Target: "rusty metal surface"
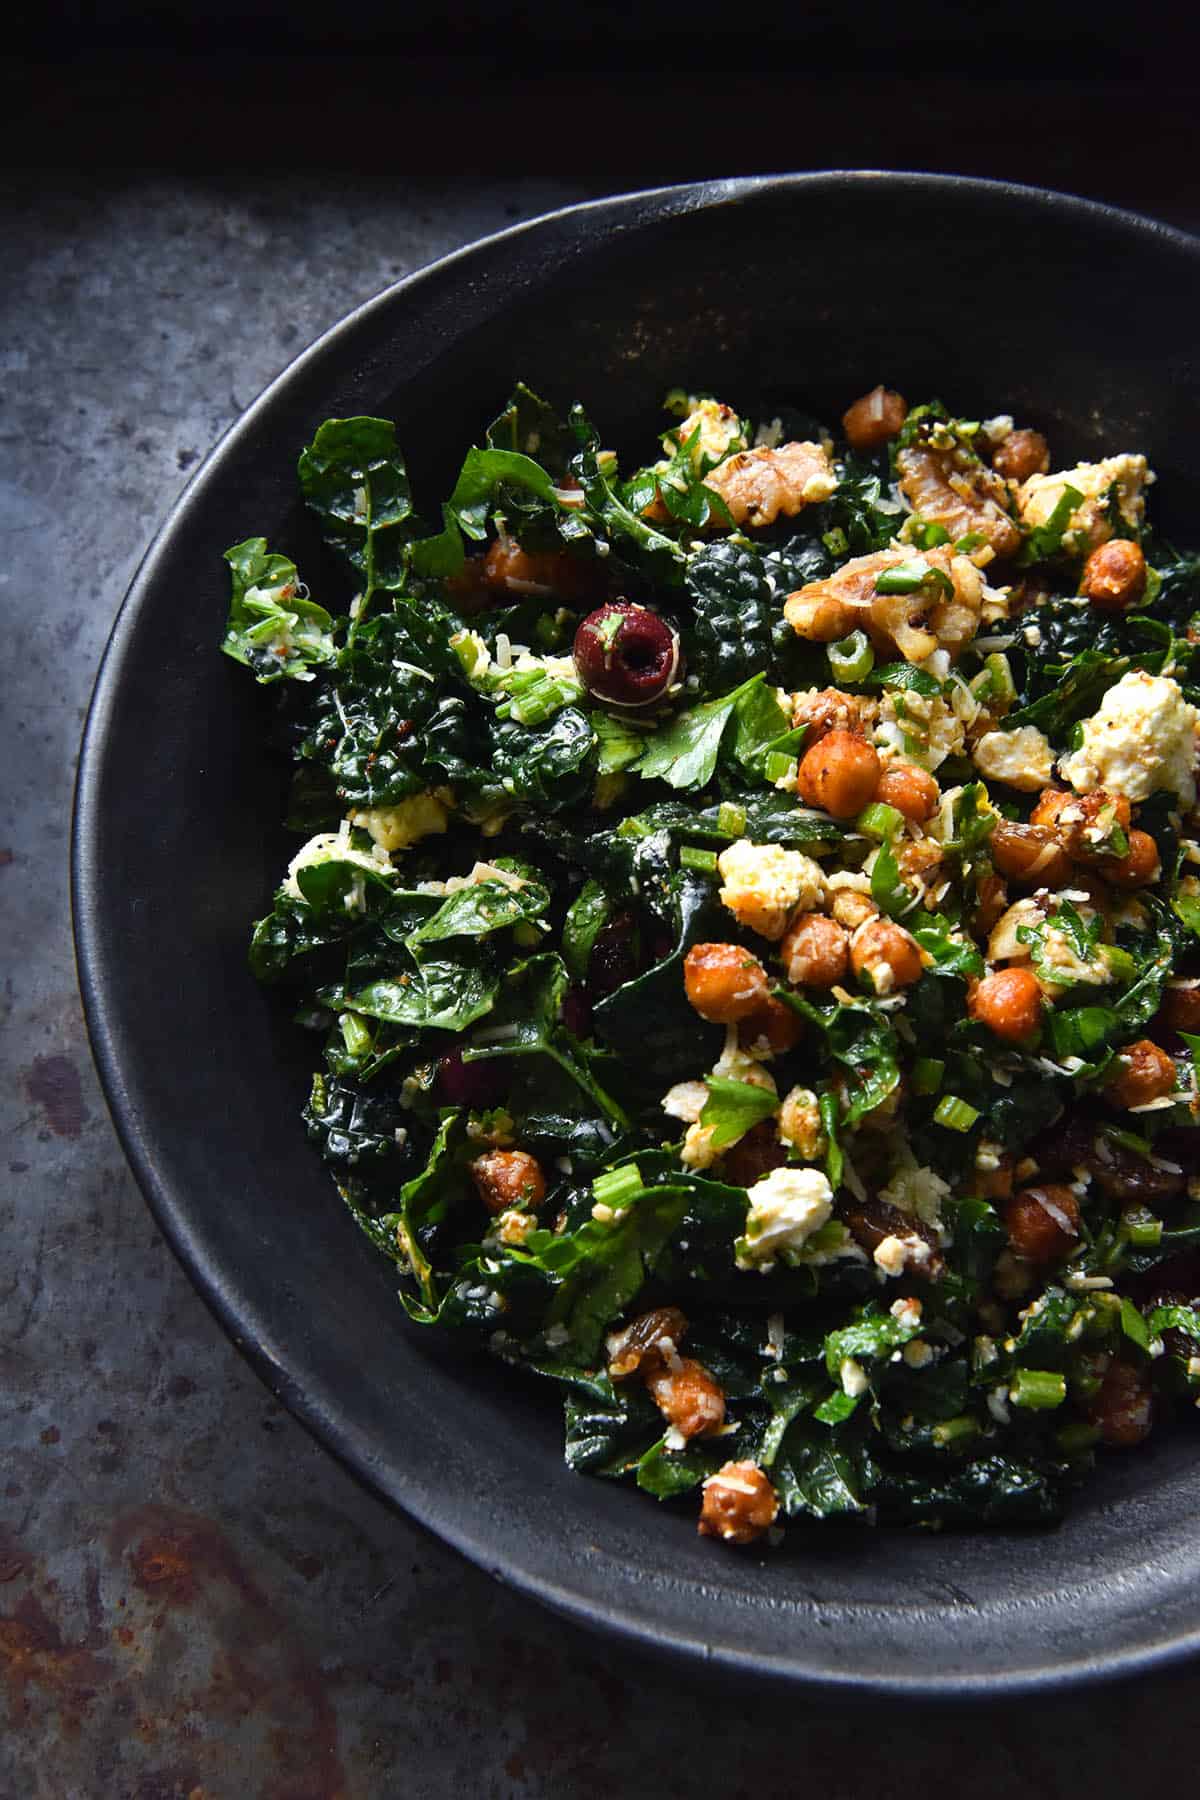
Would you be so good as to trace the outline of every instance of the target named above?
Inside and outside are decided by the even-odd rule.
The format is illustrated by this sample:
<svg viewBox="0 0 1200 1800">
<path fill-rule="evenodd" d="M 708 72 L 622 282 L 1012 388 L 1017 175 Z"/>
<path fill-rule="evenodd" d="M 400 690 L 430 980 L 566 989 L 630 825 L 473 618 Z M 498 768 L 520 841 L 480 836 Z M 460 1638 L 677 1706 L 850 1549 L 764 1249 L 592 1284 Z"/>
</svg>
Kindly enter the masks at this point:
<svg viewBox="0 0 1200 1800">
<path fill-rule="evenodd" d="M 146 541 L 190 470 L 241 406 L 323 326 L 409 268 L 506 221 L 581 195 L 548 179 L 457 189 L 309 180 L 301 196 L 283 182 L 87 182 L 22 183 L 6 203 L 6 283 L 0 296 L 2 585 L 6 640 L 0 854 L 5 956 L 0 1235 L 0 1800 L 374 1800 L 380 1796 L 722 1795 L 738 1800 L 809 1786 L 837 1797 L 957 1788 L 967 1766 L 973 1795 L 1147 1792 L 1200 1755 L 1200 1672 L 1117 1694 L 1025 1703 L 1007 1714 L 843 1710 L 767 1694 L 722 1694 L 696 1675 L 630 1659 L 512 1597 L 360 1490 L 273 1402 L 216 1329 L 158 1236 L 122 1162 L 95 1082 L 76 998 L 67 913 L 67 834 L 76 743 L 95 667 L 114 613 Z"/>
</svg>

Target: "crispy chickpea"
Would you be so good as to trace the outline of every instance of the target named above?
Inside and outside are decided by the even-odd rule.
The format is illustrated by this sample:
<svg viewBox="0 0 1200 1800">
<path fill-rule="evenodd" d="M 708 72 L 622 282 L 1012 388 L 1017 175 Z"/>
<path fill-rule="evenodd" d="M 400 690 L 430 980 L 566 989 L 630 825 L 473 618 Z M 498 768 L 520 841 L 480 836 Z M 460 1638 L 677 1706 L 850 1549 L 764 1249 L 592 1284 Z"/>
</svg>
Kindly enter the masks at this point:
<svg viewBox="0 0 1200 1800">
<path fill-rule="evenodd" d="M 757 1010 L 739 1022 L 739 1045 L 746 1050 L 764 1047 L 774 1054 L 784 1054 L 795 1047 L 803 1034 L 803 1022 L 799 1014 L 784 1001 L 772 996 Z"/>
<path fill-rule="evenodd" d="M 803 913 L 793 918 L 780 946 L 784 970 L 788 980 L 796 985 L 827 989 L 844 979 L 849 965 L 849 938 L 846 930 L 835 920 L 822 913 Z"/>
<path fill-rule="evenodd" d="M 852 403 L 843 416 L 842 423 L 845 436 L 851 448 L 858 451 L 873 451 L 899 434 L 909 410 L 902 394 L 879 385 Z"/>
<path fill-rule="evenodd" d="M 1108 1367 L 1090 1409 L 1093 1420 L 1099 1426 L 1103 1441 L 1108 1447 L 1121 1448 L 1132 1447 L 1147 1438 L 1153 1422 L 1153 1406 L 1149 1370 L 1116 1358 Z"/>
<path fill-rule="evenodd" d="M 902 927 L 890 920 L 880 917 L 865 924 L 854 937 L 851 947 L 851 963 L 856 976 L 878 994 L 885 994 L 918 981 L 923 971 L 920 949 L 913 937 Z"/>
<path fill-rule="evenodd" d="M 997 447 L 992 456 L 992 466 L 1003 478 L 1021 483 L 1029 479 L 1032 475 L 1049 473 L 1050 457 L 1048 442 L 1041 433 L 1028 429 L 1018 429 L 1008 434 Z"/>
<path fill-rule="evenodd" d="M 797 790 L 808 805 L 824 810 L 836 818 L 852 818 L 864 809 L 874 797 L 880 776 L 880 763 L 875 749 L 857 734 L 835 729 L 807 751 L 800 763 L 797 776 Z"/>
<path fill-rule="evenodd" d="M 646 1387 L 664 1418 L 686 1438 L 711 1435 L 723 1426 L 725 1415 L 725 1402 L 722 1390 L 710 1373 L 693 1358 L 672 1357 L 665 1365 L 651 1368 L 646 1375 Z"/>
<path fill-rule="evenodd" d="M 1169 983 L 1164 990 L 1162 1005 L 1157 1017 L 1166 1031 L 1200 1033 L 1200 984 Z"/>
<path fill-rule="evenodd" d="M 517 1150 L 497 1150 L 478 1157 L 469 1165 L 472 1178 L 483 1202 L 491 1214 L 498 1214 L 509 1209 L 536 1210 L 546 1196 L 545 1180 L 539 1164 L 531 1154 Z"/>
<path fill-rule="evenodd" d="M 1149 1039 L 1142 1039 L 1126 1046 L 1117 1056 L 1118 1073 L 1105 1083 L 1105 1094 L 1110 1103 L 1120 1108 L 1129 1109 L 1146 1104 L 1172 1093 L 1176 1086 L 1176 1067 L 1170 1055 Z"/>
<path fill-rule="evenodd" d="M 709 1022 L 723 1024 L 735 1023 L 762 1009 L 770 997 L 768 979 L 760 962 L 748 951 L 736 945 L 707 943 L 693 946 L 688 952 L 684 964 L 685 991 L 692 1007 Z"/>
<path fill-rule="evenodd" d="M 1144 594 L 1147 581 L 1147 567 L 1142 549 L 1130 539 L 1114 538 L 1094 549 L 1088 557 L 1082 572 L 1080 591 L 1098 611 L 1120 612 L 1135 604 Z"/>
<path fill-rule="evenodd" d="M 688 1329 L 688 1320 L 679 1308 L 667 1306 L 653 1309 L 637 1317 L 621 1330 L 610 1335 L 606 1343 L 609 1376 L 614 1380 L 624 1379 L 637 1372 L 661 1365 L 676 1352 Z"/>
<path fill-rule="evenodd" d="M 534 593 L 553 594 L 565 599 L 581 600 L 594 595 L 603 584 L 603 576 L 594 565 L 565 551 L 531 553 L 524 551 L 514 538 L 494 540 L 486 553 L 484 571 L 486 583 L 495 593 Z"/>
<path fill-rule="evenodd" d="M 968 992 L 967 1009 L 970 1016 L 988 1027 L 993 1034 L 1005 1042 L 1021 1043 L 1030 1039 L 1038 1029 L 1041 1017 L 1042 991 L 1034 973 L 1027 968 L 1007 968 L 986 974 Z"/>
<path fill-rule="evenodd" d="M 991 833 L 989 848 L 993 863 L 1001 874 L 1017 881 L 1052 887 L 1065 885 L 1071 874 L 1071 861 L 1051 830 L 1041 826 L 1023 825 L 1000 819 Z"/>
<path fill-rule="evenodd" d="M 915 765 L 899 762 L 889 762 L 881 773 L 875 796 L 876 801 L 891 805 L 911 822 L 922 823 L 929 819 L 937 809 L 941 796 L 937 782 L 931 774 Z"/>
<path fill-rule="evenodd" d="M 834 687 L 827 687 L 818 691 L 797 693 L 793 698 L 792 726 L 805 726 L 804 746 L 809 750 L 835 729 L 862 735 L 864 726 L 877 710 L 875 703 L 847 693 Z"/>
<path fill-rule="evenodd" d="M 1072 857 L 1096 855 L 1094 840 L 1089 844 L 1088 832 L 1104 837 L 1115 825 L 1128 832 L 1131 819 L 1130 803 L 1124 795 L 1099 788 L 1079 797 L 1067 789 L 1045 788 L 1030 814 L 1030 825 L 1050 830 Z"/>
<path fill-rule="evenodd" d="M 746 1544 L 760 1537 L 773 1523 L 778 1513 L 778 1500 L 769 1478 L 754 1462 L 729 1462 L 704 1482 L 702 1505 L 698 1528 L 699 1535 L 715 1537 L 732 1544 Z"/>
<path fill-rule="evenodd" d="M 1128 850 L 1125 856 L 1118 858 L 1101 858 L 1097 865 L 1105 881 L 1119 889 L 1135 889 L 1153 884 L 1159 875 L 1160 865 L 1157 845 L 1150 834 L 1139 829 L 1128 831 Z"/>
<path fill-rule="evenodd" d="M 787 1147 L 781 1143 L 774 1120 L 767 1119 L 756 1125 L 723 1154 L 723 1171 L 725 1180 L 732 1185 L 749 1188 L 773 1170 L 784 1166 L 788 1159 Z"/>
<path fill-rule="evenodd" d="M 1045 1264 L 1063 1260 L 1074 1247 L 1079 1235 L 1080 1214 L 1078 1201 L 1072 1189 L 1064 1185 L 1047 1185 L 1021 1191 L 1003 1205 L 1003 1214 L 1011 1250 L 1028 1263 Z"/>
</svg>

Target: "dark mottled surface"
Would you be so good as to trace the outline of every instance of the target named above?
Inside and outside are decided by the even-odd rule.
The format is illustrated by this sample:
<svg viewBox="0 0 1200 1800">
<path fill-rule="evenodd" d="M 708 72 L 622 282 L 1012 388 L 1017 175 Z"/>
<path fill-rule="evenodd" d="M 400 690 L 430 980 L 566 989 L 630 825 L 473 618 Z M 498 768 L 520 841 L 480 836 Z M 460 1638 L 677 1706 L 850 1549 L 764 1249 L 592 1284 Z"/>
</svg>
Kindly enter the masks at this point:
<svg viewBox="0 0 1200 1800">
<path fill-rule="evenodd" d="M 741 1800 L 813 1786 L 829 1796 L 897 1796 L 969 1786 L 973 1795 L 1152 1792 L 1200 1755 L 1200 1672 L 1117 1693 L 1020 1704 L 1007 1713 L 862 1712 L 709 1688 L 699 1676 L 630 1660 L 516 1600 L 358 1489 L 273 1403 L 210 1320 L 156 1233 L 120 1157 L 91 1068 L 75 992 L 66 895 L 67 830 L 76 743 L 96 662 L 126 584 L 157 521 L 223 427 L 292 354 L 359 299 L 454 244 L 582 193 L 551 178 L 453 186 L 307 174 L 304 180 L 57 177 L 17 182 L 8 195 L 0 318 L 0 528 L 7 645 L 0 831 L 5 960 L 0 1102 L 5 1171 L 0 1210 L 0 1800 L 372 1800 L 378 1796 L 716 1795 Z M 1146 190 L 1145 209 L 1186 217 L 1178 197 Z"/>
</svg>

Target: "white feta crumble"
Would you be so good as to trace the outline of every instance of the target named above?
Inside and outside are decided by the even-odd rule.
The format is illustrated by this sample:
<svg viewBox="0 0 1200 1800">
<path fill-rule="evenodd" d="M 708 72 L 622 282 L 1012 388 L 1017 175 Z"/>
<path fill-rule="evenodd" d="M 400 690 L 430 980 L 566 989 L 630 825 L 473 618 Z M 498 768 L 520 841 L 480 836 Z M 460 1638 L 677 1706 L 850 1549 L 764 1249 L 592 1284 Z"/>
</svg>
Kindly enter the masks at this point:
<svg viewBox="0 0 1200 1800">
<path fill-rule="evenodd" d="M 717 863 L 723 882 L 718 898 L 742 925 L 773 941 L 782 937 L 792 910 L 811 911 L 820 905 L 825 893 L 825 880 L 820 865 L 807 855 L 775 845 L 758 846 L 742 838 L 722 852 Z"/>
<path fill-rule="evenodd" d="M 1008 1391 L 1006 1385 L 1002 1383 L 988 1391 L 987 1404 L 989 1412 L 995 1421 L 1004 1426 L 1010 1425 L 1011 1417 L 1008 1401 Z"/>
<path fill-rule="evenodd" d="M 709 1091 L 704 1081 L 685 1081 L 674 1084 L 663 1097 L 660 1103 L 662 1110 L 670 1117 L 692 1124 L 696 1123 L 709 1097 Z"/>
<path fill-rule="evenodd" d="M 857 1399 L 867 1391 L 869 1384 L 866 1373 L 860 1364 L 853 1358 L 847 1358 L 842 1361 L 839 1372 L 843 1391 L 848 1397 Z"/>
<path fill-rule="evenodd" d="M 1060 761 L 1060 773 L 1079 794 L 1102 788 L 1139 804 L 1163 788 L 1175 794 L 1183 807 L 1190 808 L 1196 800 L 1195 768 L 1200 710 L 1186 701 L 1177 681 L 1138 670 L 1129 673 L 1107 691 L 1096 714 L 1083 722 L 1081 746 Z"/>
<path fill-rule="evenodd" d="M 735 1245 L 738 1268 L 770 1270 L 780 1254 L 791 1257 L 802 1251 L 808 1239 L 831 1218 L 834 1193 L 824 1172 L 813 1168 L 784 1167 L 772 1170 L 748 1190 L 749 1203 L 744 1235 Z"/>
<path fill-rule="evenodd" d="M 1053 769 L 1053 750 L 1045 735 L 1034 726 L 1023 726 L 1011 731 L 998 730 L 985 733 L 974 746 L 973 755 L 976 766 L 986 776 L 1023 791 L 1037 791 L 1049 784 Z"/>
</svg>

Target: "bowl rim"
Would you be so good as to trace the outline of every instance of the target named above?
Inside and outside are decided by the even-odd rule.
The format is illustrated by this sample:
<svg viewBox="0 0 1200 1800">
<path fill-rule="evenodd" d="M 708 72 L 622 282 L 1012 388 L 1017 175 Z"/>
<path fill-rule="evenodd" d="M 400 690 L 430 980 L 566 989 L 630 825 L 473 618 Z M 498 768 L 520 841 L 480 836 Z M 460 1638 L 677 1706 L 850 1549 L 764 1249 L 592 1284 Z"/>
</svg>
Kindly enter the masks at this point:
<svg viewBox="0 0 1200 1800">
<path fill-rule="evenodd" d="M 1006 195 L 1020 204 L 1132 230 L 1197 256 L 1200 238 L 1147 215 L 1082 196 L 1013 182 L 916 170 L 863 168 L 742 176 L 634 190 L 563 206 L 471 241 L 402 277 L 339 318 L 285 365 L 218 438 L 171 506 L 131 578 L 98 667 L 82 736 L 74 791 L 70 859 L 70 897 L 77 974 L 93 1059 L 120 1146 L 160 1230 L 198 1293 L 229 1338 L 288 1411 L 366 1488 L 513 1590 L 614 1642 L 734 1676 L 790 1683 L 833 1698 L 1002 1700 L 1044 1692 L 1048 1684 L 1076 1687 L 1144 1674 L 1200 1654 L 1200 1607 L 1192 1624 L 1163 1639 L 1108 1651 L 1081 1644 L 1077 1655 L 1033 1668 L 976 1674 L 961 1666 L 941 1676 L 865 1673 L 810 1656 L 747 1651 L 629 1613 L 599 1585 L 554 1583 L 484 1530 L 473 1531 L 441 1516 L 435 1491 L 410 1482 L 400 1491 L 390 1483 L 358 1431 L 344 1421 L 323 1377 L 272 1345 L 266 1323 L 238 1291 L 237 1272 L 211 1258 L 193 1223 L 186 1199 L 163 1177 L 124 1071 L 113 986 L 116 961 L 106 952 L 99 901 L 102 846 L 100 790 L 109 734 L 119 700 L 136 621 L 153 592 L 174 538 L 214 474 L 301 371 L 372 318 L 449 273 L 485 263 L 497 249 L 557 226 L 634 217 L 649 208 L 650 220 L 719 208 L 771 190 L 800 191 L 864 185 Z"/>
</svg>

